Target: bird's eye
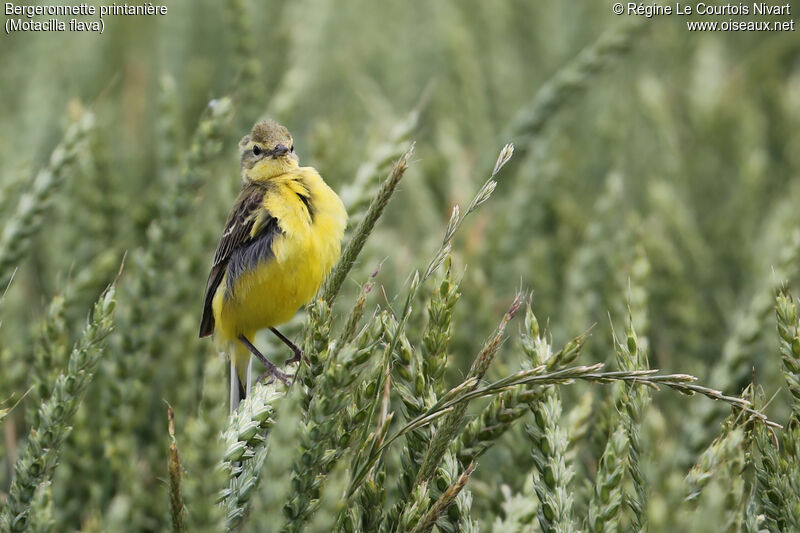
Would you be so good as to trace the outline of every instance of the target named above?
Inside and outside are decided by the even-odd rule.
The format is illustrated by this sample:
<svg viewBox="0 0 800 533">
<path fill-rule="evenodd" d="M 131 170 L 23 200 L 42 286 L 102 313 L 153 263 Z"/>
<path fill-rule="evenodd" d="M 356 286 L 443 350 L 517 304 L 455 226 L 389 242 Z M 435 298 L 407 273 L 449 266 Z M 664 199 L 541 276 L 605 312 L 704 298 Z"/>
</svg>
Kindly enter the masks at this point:
<svg viewBox="0 0 800 533">
<path fill-rule="evenodd" d="M 258 145 L 254 145 L 252 149 L 253 154 L 256 156 L 260 155 L 262 151 L 260 147 Z"/>
<path fill-rule="evenodd" d="M 290 148 L 290 152 L 294 152 L 294 147 L 293 144 Z"/>
</svg>

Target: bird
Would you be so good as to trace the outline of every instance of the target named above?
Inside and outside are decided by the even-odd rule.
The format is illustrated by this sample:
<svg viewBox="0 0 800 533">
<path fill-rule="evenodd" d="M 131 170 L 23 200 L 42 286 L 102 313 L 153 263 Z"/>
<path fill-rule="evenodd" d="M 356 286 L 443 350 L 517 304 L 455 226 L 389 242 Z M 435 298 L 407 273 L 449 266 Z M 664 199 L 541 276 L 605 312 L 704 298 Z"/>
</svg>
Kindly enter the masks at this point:
<svg viewBox="0 0 800 533">
<path fill-rule="evenodd" d="M 340 256 L 347 215 L 343 202 L 313 167 L 300 167 L 293 139 L 288 129 L 272 120 L 261 120 L 239 142 L 240 154 L 241 190 L 231 210 L 215 252 L 206 287 L 199 334 L 201 338 L 213 334 L 230 358 L 230 408 L 232 413 L 251 390 L 251 359 L 254 355 L 267 369 L 258 379 L 277 379 L 288 385 L 290 377 L 263 355 L 254 345 L 256 332 L 268 328 L 295 353 L 286 363 L 302 362 L 302 351 L 278 330 L 277 326 L 287 322 L 314 297 Z"/>
</svg>

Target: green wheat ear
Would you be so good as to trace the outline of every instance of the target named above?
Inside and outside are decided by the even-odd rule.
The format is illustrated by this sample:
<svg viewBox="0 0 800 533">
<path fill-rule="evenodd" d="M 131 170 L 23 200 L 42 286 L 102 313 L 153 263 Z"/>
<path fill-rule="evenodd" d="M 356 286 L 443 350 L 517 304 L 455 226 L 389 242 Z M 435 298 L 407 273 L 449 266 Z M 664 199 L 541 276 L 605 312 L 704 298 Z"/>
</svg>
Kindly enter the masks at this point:
<svg viewBox="0 0 800 533">
<path fill-rule="evenodd" d="M 9 491 L 7 503 L 0 514 L 0 524 L 5 531 L 26 531 L 30 525 L 32 504 L 37 488 L 51 480 L 58 463 L 62 445 L 72 429 L 70 424 L 91 382 L 100 359 L 104 355 L 106 339 L 113 329 L 116 287 L 112 285 L 103 293 L 95 304 L 88 322 L 79 341 L 72 350 L 66 368 L 56 379 L 51 395 L 40 406 L 38 416 L 39 426 L 32 428 L 15 465 L 15 478 Z"/>
<path fill-rule="evenodd" d="M 0 286 L 5 290 L 12 278 L 14 269 L 29 251 L 34 238 L 41 230 L 45 223 L 46 214 L 58 190 L 69 175 L 78 156 L 82 152 L 95 125 L 95 115 L 85 110 L 78 119 L 69 126 L 60 144 L 54 149 L 46 166 L 37 173 L 30 188 L 19 200 L 16 211 L 4 224 L 4 228 L 0 240 Z"/>
</svg>

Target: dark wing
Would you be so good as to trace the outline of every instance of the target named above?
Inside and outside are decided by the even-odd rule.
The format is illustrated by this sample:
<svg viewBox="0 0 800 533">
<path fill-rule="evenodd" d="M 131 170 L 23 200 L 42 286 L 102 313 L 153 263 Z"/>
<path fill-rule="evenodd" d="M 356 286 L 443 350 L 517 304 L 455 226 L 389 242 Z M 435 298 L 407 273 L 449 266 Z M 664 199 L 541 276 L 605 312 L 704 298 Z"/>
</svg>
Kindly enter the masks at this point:
<svg viewBox="0 0 800 533">
<path fill-rule="evenodd" d="M 243 255 L 248 256 L 253 255 L 253 249 L 262 250 L 266 243 L 267 253 L 271 254 L 271 241 L 278 229 L 277 220 L 266 213 L 260 212 L 265 189 L 259 186 L 252 185 L 243 189 L 236 201 L 227 221 L 219 243 L 216 250 L 205 293 L 203 312 L 200 330 L 200 338 L 213 334 L 215 323 L 212 308 L 213 298 L 227 270 L 232 266 L 227 286 L 231 288 L 233 280 L 250 264 L 245 264 L 241 259 Z M 252 235 L 254 226 L 259 223 L 259 229 L 256 235 Z"/>
</svg>

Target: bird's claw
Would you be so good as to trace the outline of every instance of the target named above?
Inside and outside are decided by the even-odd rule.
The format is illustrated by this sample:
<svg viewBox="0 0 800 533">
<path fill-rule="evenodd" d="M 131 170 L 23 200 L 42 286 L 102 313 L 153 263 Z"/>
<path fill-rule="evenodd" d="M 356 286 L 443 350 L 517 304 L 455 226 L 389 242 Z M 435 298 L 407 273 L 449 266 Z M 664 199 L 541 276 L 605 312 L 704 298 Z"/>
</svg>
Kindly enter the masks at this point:
<svg viewBox="0 0 800 533">
<path fill-rule="evenodd" d="M 290 358 L 285 361 L 284 366 L 287 365 L 297 363 L 304 359 L 307 364 L 308 364 L 307 359 L 304 358 L 304 355 L 302 350 L 298 349 L 298 350 L 294 352 L 294 356 Z"/>
<path fill-rule="evenodd" d="M 274 382 L 276 378 L 288 387 L 291 383 L 291 380 L 294 376 L 283 372 L 275 366 L 270 367 L 262 374 L 257 378 L 257 382 L 262 382 L 265 378 L 269 378 L 265 383 L 269 384 Z"/>
</svg>

